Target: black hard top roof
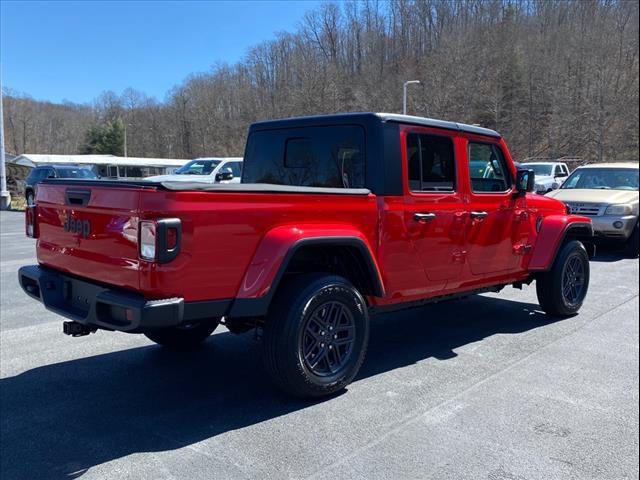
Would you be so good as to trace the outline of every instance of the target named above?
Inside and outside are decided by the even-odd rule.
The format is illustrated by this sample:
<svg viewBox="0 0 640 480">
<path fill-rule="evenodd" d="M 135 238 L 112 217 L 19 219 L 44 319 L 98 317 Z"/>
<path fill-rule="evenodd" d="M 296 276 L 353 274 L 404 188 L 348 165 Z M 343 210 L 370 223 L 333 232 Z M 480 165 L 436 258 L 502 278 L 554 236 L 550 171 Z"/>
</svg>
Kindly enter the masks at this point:
<svg viewBox="0 0 640 480">
<path fill-rule="evenodd" d="M 499 138 L 502 136 L 496 131 L 478 126 L 442 120 L 406 115 L 387 113 L 380 113 L 363 112 L 359 113 L 345 113 L 311 116 L 295 117 L 257 122 L 251 125 L 251 130 L 264 130 L 278 128 L 285 128 L 355 122 L 369 122 L 373 121 L 386 122 L 391 122 L 416 125 L 462 131 L 482 135 Z"/>
</svg>

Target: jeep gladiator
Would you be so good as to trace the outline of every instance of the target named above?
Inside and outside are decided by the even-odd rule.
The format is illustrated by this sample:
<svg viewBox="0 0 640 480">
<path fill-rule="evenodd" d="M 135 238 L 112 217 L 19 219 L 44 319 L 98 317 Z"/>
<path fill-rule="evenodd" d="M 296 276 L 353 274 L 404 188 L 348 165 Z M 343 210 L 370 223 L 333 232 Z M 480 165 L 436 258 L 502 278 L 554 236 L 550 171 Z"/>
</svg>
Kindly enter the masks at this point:
<svg viewBox="0 0 640 480">
<path fill-rule="evenodd" d="M 144 334 L 156 343 L 175 349 L 187 349 L 206 339 L 221 322 L 234 334 L 256 329 L 263 344 L 265 368 L 277 384 L 291 394 L 308 397 L 332 394 L 351 382 L 363 362 L 368 341 L 370 314 L 415 306 L 536 282 L 540 305 L 549 315 L 568 316 L 578 312 L 588 291 L 592 228 L 589 217 L 568 214 L 562 202 L 531 194 L 535 180 L 532 171 L 516 169 L 503 138 L 493 130 L 451 122 L 401 115 L 363 113 L 294 118 L 256 123 L 250 126 L 245 151 L 242 184 L 157 181 L 45 180 L 38 189 L 36 203 L 26 211 L 26 232 L 37 240 L 37 265 L 21 267 L 18 280 L 26 293 L 65 318 L 64 332 L 77 337 L 102 329 Z M 480 162 L 492 175 L 475 174 L 469 165 Z"/>
</svg>

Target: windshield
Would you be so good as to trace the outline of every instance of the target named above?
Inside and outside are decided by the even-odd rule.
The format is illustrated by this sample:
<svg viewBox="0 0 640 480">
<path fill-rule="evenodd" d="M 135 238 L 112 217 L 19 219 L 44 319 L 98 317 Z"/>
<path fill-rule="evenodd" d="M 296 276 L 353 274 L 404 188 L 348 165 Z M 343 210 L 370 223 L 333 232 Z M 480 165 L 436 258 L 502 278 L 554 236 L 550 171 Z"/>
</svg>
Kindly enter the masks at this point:
<svg viewBox="0 0 640 480">
<path fill-rule="evenodd" d="M 552 175 L 552 165 L 532 164 L 524 164 L 523 167 L 528 169 L 533 170 L 536 176 L 548 176 Z"/>
<path fill-rule="evenodd" d="M 211 174 L 216 167 L 221 163 L 219 160 L 194 160 L 189 162 L 175 171 L 175 174 L 194 175 L 207 175 Z"/>
<path fill-rule="evenodd" d="M 573 172 L 561 187 L 563 189 L 602 189 L 625 190 L 639 190 L 639 170 L 631 168 L 627 169 L 623 168 L 582 168 Z"/>
<path fill-rule="evenodd" d="M 69 178 L 92 179 L 98 179 L 97 175 L 91 170 L 87 168 L 58 168 L 56 170 L 58 178 Z"/>
</svg>

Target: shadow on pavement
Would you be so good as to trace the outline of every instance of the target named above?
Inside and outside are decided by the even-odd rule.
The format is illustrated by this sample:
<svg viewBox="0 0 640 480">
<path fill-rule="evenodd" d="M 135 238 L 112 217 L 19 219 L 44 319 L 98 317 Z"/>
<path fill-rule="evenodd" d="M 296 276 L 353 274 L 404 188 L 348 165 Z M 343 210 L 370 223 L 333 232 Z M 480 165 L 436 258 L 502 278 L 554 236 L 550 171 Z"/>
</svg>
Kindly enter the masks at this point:
<svg viewBox="0 0 640 480">
<path fill-rule="evenodd" d="M 590 260 L 593 262 L 603 262 L 610 263 L 617 262 L 629 259 L 630 258 L 626 256 L 622 246 L 612 245 L 597 245 L 596 249 L 596 253 L 595 257 Z"/>
<path fill-rule="evenodd" d="M 229 333 L 221 333 L 212 337 L 201 349 L 181 354 L 168 352 L 157 346 L 146 346 L 39 367 L 0 381 L 1 433 L 1 471 L 4 478 L 75 478 L 93 466 L 134 453 L 171 450 L 308 407 L 312 402 L 292 399 L 282 394 L 270 384 L 261 367 L 259 345 L 250 334 L 235 336 Z M 453 349 L 497 334 L 517 334 L 557 321 L 536 310 L 536 305 L 480 296 L 458 301 L 375 317 L 372 321 L 370 349 L 358 380 L 433 357 L 443 360 L 456 356 Z"/>
</svg>

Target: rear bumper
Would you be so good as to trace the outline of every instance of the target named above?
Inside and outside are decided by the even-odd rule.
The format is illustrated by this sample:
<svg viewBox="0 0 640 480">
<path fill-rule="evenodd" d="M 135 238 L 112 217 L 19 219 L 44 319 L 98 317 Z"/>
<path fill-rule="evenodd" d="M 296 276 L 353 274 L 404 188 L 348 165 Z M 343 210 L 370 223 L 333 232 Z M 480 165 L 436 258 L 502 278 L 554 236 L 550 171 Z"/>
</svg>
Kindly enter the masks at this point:
<svg viewBox="0 0 640 480">
<path fill-rule="evenodd" d="M 159 300 L 147 300 L 141 295 L 107 287 L 97 283 L 64 274 L 59 271 L 35 265 L 20 268 L 18 274 L 21 287 L 31 297 L 43 303 L 46 308 L 65 317 L 88 326 L 133 333 L 173 326 L 214 317 L 225 316 L 231 305 L 231 300 L 222 300 L 198 302 L 185 302 L 183 298 L 174 298 Z"/>
</svg>

